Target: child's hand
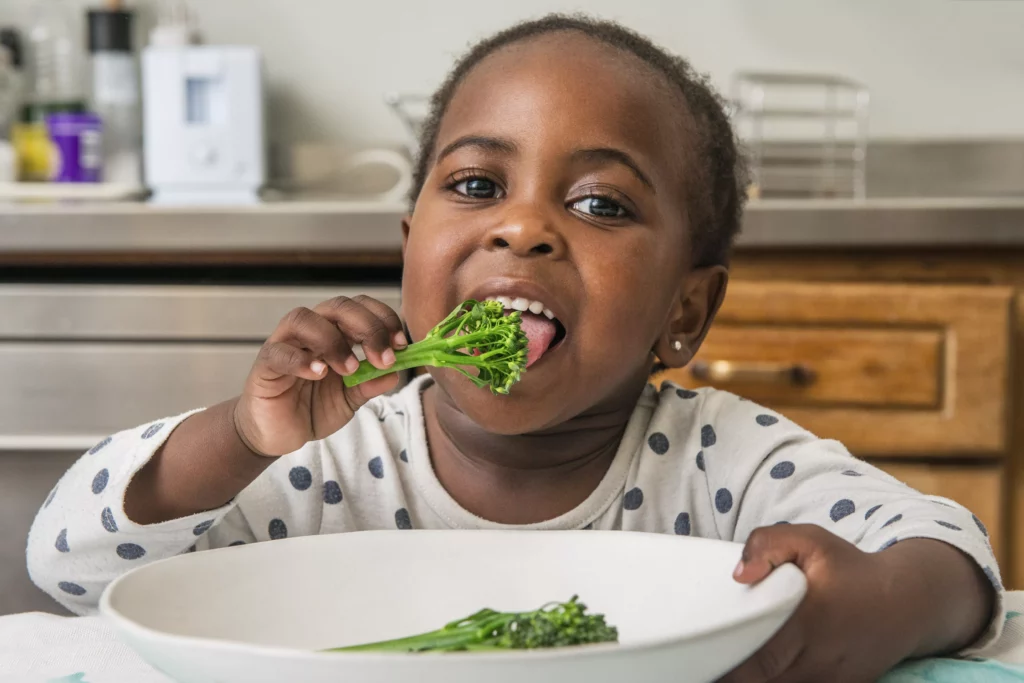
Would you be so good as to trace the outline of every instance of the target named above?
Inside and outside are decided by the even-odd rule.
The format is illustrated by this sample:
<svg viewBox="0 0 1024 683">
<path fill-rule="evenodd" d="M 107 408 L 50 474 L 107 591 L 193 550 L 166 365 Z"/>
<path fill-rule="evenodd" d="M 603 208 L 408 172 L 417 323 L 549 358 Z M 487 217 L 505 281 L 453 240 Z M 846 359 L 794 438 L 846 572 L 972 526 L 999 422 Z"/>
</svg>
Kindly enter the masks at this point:
<svg viewBox="0 0 1024 683">
<path fill-rule="evenodd" d="M 908 539 L 880 553 L 867 553 L 816 525 L 782 525 L 757 529 L 749 537 L 734 575 L 738 582 L 752 584 L 764 579 L 776 566 L 793 561 L 804 573 L 809 584 L 806 596 L 789 621 L 757 653 L 720 680 L 724 683 L 745 683 L 835 681 L 846 683 L 871 683 L 905 658 L 958 649 L 979 635 L 980 625 L 990 609 L 991 595 L 986 604 L 985 591 L 992 592 L 974 563 L 951 546 L 927 539 Z"/>
<path fill-rule="evenodd" d="M 360 296 L 355 298 L 339 297 L 320 303 L 315 309 L 297 308 L 284 317 L 261 349 L 234 409 L 234 422 L 239 435 L 249 448 L 260 455 L 278 456 L 295 451 L 307 443 L 333 434 L 351 419 L 355 411 L 370 399 L 391 389 L 397 384 L 397 375 L 390 375 L 346 389 L 341 378 L 358 369 L 358 361 L 351 348 L 360 343 L 369 362 L 382 370 L 395 363 L 394 349 L 403 349 L 407 343 L 399 317 L 389 306 L 368 297 Z"/>
</svg>

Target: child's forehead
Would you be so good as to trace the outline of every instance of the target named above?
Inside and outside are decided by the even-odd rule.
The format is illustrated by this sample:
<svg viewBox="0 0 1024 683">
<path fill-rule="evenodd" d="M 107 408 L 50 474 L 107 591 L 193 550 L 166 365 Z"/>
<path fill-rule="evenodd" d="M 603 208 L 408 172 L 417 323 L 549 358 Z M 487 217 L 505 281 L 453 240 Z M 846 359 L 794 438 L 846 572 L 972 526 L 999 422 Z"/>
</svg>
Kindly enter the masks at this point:
<svg viewBox="0 0 1024 683">
<path fill-rule="evenodd" d="M 580 142 L 620 143 L 660 157 L 678 159 L 681 146 L 685 144 L 685 103 L 665 77 L 633 55 L 574 31 L 536 37 L 505 46 L 481 60 L 458 85 L 441 123 L 438 141 L 442 147 L 449 140 L 466 134 L 519 132 L 537 139 L 546 133 L 558 141 L 580 138 Z"/>
</svg>

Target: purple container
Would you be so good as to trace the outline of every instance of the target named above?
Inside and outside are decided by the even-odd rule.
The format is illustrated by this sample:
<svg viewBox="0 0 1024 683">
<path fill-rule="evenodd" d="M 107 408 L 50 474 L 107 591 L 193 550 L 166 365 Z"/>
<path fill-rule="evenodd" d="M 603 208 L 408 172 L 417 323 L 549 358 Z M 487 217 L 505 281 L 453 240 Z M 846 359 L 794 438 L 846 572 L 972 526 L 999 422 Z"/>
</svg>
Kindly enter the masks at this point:
<svg viewBox="0 0 1024 683">
<path fill-rule="evenodd" d="M 52 181 L 63 183 L 93 183 L 100 182 L 102 178 L 102 123 L 99 117 L 93 114 L 59 113 L 47 116 L 46 123 L 49 136 L 53 145 L 54 152 Z"/>
</svg>

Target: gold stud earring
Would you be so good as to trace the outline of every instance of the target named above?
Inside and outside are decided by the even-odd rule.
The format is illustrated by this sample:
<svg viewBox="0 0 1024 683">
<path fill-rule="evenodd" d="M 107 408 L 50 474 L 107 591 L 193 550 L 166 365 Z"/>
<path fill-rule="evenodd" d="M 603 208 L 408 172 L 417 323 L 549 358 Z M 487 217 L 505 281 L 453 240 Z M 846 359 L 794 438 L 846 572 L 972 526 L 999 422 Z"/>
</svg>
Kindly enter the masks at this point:
<svg viewBox="0 0 1024 683">
<path fill-rule="evenodd" d="M 677 352 L 681 350 L 683 345 L 682 345 L 681 341 L 677 340 L 675 340 L 672 344 L 672 348 Z"/>
</svg>

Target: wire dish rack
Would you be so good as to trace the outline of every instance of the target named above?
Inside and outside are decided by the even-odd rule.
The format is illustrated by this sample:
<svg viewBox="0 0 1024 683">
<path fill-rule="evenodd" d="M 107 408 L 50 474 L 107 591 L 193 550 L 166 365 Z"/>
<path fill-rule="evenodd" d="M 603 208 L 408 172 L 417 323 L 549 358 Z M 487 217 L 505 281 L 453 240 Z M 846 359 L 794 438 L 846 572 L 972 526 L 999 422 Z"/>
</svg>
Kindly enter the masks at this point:
<svg viewBox="0 0 1024 683">
<path fill-rule="evenodd" d="M 865 198 L 869 95 L 867 88 L 854 80 L 837 75 L 763 72 L 740 72 L 734 76 L 732 84 L 732 116 L 739 136 L 745 145 L 751 162 L 752 182 L 751 197 L 828 197 Z"/>
<path fill-rule="evenodd" d="M 385 102 L 402 122 L 407 130 L 406 147 L 412 159 L 416 159 L 418 155 L 419 141 L 423 125 L 429 113 L 430 97 L 425 95 L 404 93 L 390 92 L 383 97 Z"/>
</svg>

